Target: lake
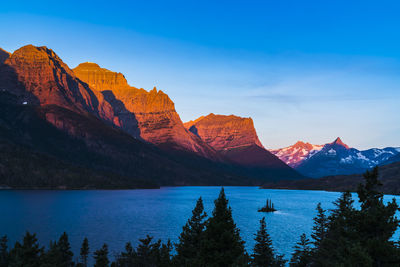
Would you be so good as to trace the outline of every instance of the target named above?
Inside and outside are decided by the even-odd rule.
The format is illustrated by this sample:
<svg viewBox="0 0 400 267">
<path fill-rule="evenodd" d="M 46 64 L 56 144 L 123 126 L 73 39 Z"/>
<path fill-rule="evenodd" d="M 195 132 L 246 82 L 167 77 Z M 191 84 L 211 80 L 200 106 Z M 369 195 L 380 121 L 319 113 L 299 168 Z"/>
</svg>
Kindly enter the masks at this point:
<svg viewBox="0 0 400 267">
<path fill-rule="evenodd" d="M 107 243 L 112 254 L 123 250 L 126 242 L 131 241 L 135 246 L 138 239 L 150 235 L 157 239 L 176 241 L 196 202 L 199 197 L 203 198 L 206 212 L 211 215 L 213 207 L 213 202 L 218 196 L 221 187 L 165 187 L 160 189 L 132 190 L 91 190 L 87 191 L 13 190 L 0 190 L 0 235 L 6 234 L 12 243 L 21 239 L 26 231 L 36 232 L 41 245 L 48 245 L 49 241 L 57 239 L 65 230 L 68 234 L 75 256 L 79 255 L 79 249 L 84 236 L 88 237 L 92 252 L 101 247 L 102 243 Z M 274 247 L 278 253 L 285 254 L 286 258 L 290 257 L 293 247 L 303 232 L 309 235 L 311 231 L 317 203 L 321 202 L 324 209 L 329 209 L 333 207 L 332 202 L 339 197 L 341 193 L 316 191 L 284 190 L 260 189 L 256 187 L 225 187 L 225 191 L 233 211 L 233 216 L 249 252 L 254 244 L 253 238 L 259 226 L 259 220 L 265 215 L 268 231 L 272 238 Z M 256 210 L 264 205 L 266 198 L 270 198 L 278 211 L 273 213 L 260 213 Z M 385 199 L 390 199 L 394 196 L 386 196 Z"/>
</svg>

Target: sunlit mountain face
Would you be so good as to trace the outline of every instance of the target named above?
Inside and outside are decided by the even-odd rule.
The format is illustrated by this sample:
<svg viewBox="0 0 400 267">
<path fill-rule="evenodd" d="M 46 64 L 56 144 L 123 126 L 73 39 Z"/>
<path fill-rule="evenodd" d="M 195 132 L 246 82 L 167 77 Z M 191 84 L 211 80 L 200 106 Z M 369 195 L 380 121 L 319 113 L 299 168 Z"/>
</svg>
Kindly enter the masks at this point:
<svg viewBox="0 0 400 267">
<path fill-rule="evenodd" d="M 331 175 L 339 175 L 360 173 L 375 166 L 385 164 L 392 162 L 400 152 L 400 148 L 394 147 L 389 147 L 381 149 L 377 148 L 373 148 L 365 150 L 357 150 L 346 145 L 339 137 L 332 142 L 322 145 L 312 145 L 308 143 L 298 142 L 292 146 L 270 151 L 282 160 L 297 170 L 304 175 L 310 177 L 319 177 Z"/>
</svg>

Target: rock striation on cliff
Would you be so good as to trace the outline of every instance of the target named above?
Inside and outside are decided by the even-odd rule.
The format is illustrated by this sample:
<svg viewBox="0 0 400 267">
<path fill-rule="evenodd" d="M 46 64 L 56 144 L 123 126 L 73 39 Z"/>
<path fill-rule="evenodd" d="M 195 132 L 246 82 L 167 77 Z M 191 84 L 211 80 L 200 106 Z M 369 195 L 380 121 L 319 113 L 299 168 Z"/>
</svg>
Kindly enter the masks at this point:
<svg viewBox="0 0 400 267">
<path fill-rule="evenodd" d="M 282 177 L 289 178 L 299 178 L 300 175 L 274 155 L 264 148 L 257 135 L 252 118 L 244 118 L 232 115 L 216 115 L 212 113 L 206 116 L 203 116 L 193 121 L 190 121 L 184 124 L 190 131 L 202 139 L 206 143 L 212 147 L 225 157 L 236 164 L 257 169 L 261 173 L 260 176 L 275 179 Z"/>
<path fill-rule="evenodd" d="M 105 101 L 103 95 L 90 89 L 87 84 L 80 81 L 73 72 L 52 50 L 45 47 L 36 47 L 32 45 L 27 45 L 17 50 L 8 57 L 0 67 L 0 87 L 18 96 L 21 103 L 44 106 L 47 105 L 56 105 L 80 113 L 90 113 L 101 119 L 111 123 L 115 123 L 113 111 L 109 103 Z"/>
<path fill-rule="evenodd" d="M 152 143 L 161 147 L 186 150 L 211 159 L 218 159 L 217 153 L 199 138 L 185 128 L 176 110 L 173 101 L 162 91 L 155 88 L 149 91 L 131 86 L 128 84 L 123 74 L 111 71 L 100 67 L 98 64 L 87 62 L 78 65 L 73 71 L 78 77 L 96 91 L 101 92 L 114 109 L 116 115 L 121 117 L 121 112 L 133 116 L 138 128 L 138 135 L 145 141 Z"/>
</svg>

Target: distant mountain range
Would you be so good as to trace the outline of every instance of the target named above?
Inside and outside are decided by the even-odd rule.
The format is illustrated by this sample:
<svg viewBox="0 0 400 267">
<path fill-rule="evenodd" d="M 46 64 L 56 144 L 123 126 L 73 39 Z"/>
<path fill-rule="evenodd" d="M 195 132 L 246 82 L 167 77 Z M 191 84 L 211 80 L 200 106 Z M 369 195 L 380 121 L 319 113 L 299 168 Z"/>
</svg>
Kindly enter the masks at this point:
<svg viewBox="0 0 400 267">
<path fill-rule="evenodd" d="M 299 179 L 304 177 L 265 149 L 259 141 L 251 119 L 231 116 L 210 115 L 189 124 L 183 124 L 170 97 L 156 88 L 150 91 L 130 86 L 123 75 L 103 68 L 96 64 L 87 62 L 70 69 L 50 48 L 27 45 L 11 53 L 0 49 L 0 99 L 1 103 L 0 122 L 0 186 L 16 188 L 118 188 L 153 187 L 164 185 L 253 185 L 280 179 Z"/>
<path fill-rule="evenodd" d="M 308 143 L 298 142 L 292 146 L 270 151 L 277 156 L 283 161 L 298 171 L 305 176 L 315 178 L 332 175 L 338 175 L 359 174 L 375 166 L 387 164 L 394 162 L 399 161 L 400 148 L 394 147 L 389 147 L 381 149 L 375 148 L 361 151 L 350 147 L 337 138 L 333 142 L 322 145 L 312 145 Z"/>
</svg>

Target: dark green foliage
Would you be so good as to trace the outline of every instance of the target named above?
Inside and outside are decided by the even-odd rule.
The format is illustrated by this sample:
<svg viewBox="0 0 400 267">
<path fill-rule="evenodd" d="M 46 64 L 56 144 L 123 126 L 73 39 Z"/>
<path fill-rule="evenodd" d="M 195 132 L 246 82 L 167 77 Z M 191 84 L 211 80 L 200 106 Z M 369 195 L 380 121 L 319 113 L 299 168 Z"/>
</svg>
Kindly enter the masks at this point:
<svg viewBox="0 0 400 267">
<path fill-rule="evenodd" d="M 206 229 L 204 232 L 204 236 L 202 244 L 201 256 L 204 266 L 235 266 L 239 265 L 241 266 L 246 264 L 248 260 L 244 247 L 244 243 L 240 237 L 239 230 L 233 220 L 232 215 L 232 211 L 228 204 L 223 188 L 222 187 L 218 199 L 215 200 L 215 206 L 212 215 L 212 217 L 207 220 Z"/>
<path fill-rule="evenodd" d="M 59 265 L 59 266 L 63 266 L 67 267 L 68 266 L 72 266 L 73 264 L 72 260 L 73 256 L 67 234 L 64 232 L 59 239 L 58 244 L 57 242 L 57 247 L 60 253 L 60 257 L 61 261 Z"/>
<path fill-rule="evenodd" d="M 284 266 L 285 262 L 281 256 L 275 256 L 271 238 L 267 232 L 265 218 L 264 216 L 260 221 L 260 227 L 256 235 L 255 239 L 256 243 L 253 250 L 253 254 L 251 256 L 251 265 L 255 267 L 280 266 Z"/>
<path fill-rule="evenodd" d="M 126 243 L 125 252 L 123 252 L 117 256 L 117 260 L 114 266 L 123 267 L 135 266 L 150 267 L 166 267 L 172 265 L 171 256 L 172 249 L 172 245 L 170 241 L 167 242 L 167 244 L 162 244 L 160 239 L 156 243 L 152 243 L 153 238 L 148 235 L 145 239 L 139 239 L 140 243 L 135 251 L 130 242 Z"/>
<path fill-rule="evenodd" d="M 8 244 L 8 240 L 7 236 L 2 236 L 0 240 L 0 267 L 7 267 L 9 262 L 9 257 Z"/>
<path fill-rule="evenodd" d="M 73 266 L 73 260 L 72 262 L 73 254 L 69 243 L 67 234 L 64 232 L 59 239 L 58 242 L 50 242 L 49 249 L 44 255 L 43 263 L 42 266 L 55 266 L 66 267 Z"/>
<path fill-rule="evenodd" d="M 294 252 L 292 255 L 289 265 L 292 267 L 305 267 L 309 265 L 311 261 L 311 243 L 307 236 L 303 233 L 300 238 L 300 240 L 294 247 Z"/>
<path fill-rule="evenodd" d="M 151 244 L 153 238 L 149 236 L 148 236 L 144 239 L 139 239 L 140 243 L 137 248 L 136 257 L 136 263 L 140 265 L 141 266 L 147 266 L 151 265 L 154 259 L 152 257 L 153 248 Z"/>
<path fill-rule="evenodd" d="M 328 221 L 328 219 L 326 215 L 326 211 L 321 207 L 321 203 L 318 203 L 317 208 L 317 214 L 315 218 L 313 219 L 314 221 L 313 231 L 311 235 L 313 239 L 313 243 L 315 247 L 319 247 L 321 243 L 325 237 L 327 233 Z"/>
<path fill-rule="evenodd" d="M 101 249 L 95 251 L 94 254 L 95 263 L 94 267 L 108 267 L 110 263 L 108 257 L 108 248 L 107 244 L 104 244 Z"/>
<path fill-rule="evenodd" d="M 208 215 L 204 212 L 204 208 L 201 196 L 197 201 L 195 208 L 192 212 L 192 216 L 184 226 L 182 232 L 179 237 L 179 241 L 176 245 L 176 250 L 177 254 L 174 258 L 175 263 L 180 266 L 198 266 L 201 261 L 200 257 L 201 243 L 206 222 L 205 219 Z"/>
<path fill-rule="evenodd" d="M 399 221 L 395 216 L 398 206 L 394 199 L 385 205 L 383 201 L 383 195 L 379 189 L 381 185 L 378 179 L 378 172 L 376 167 L 373 171 L 368 171 L 364 174 L 365 184 L 360 184 L 357 192 L 361 206 L 361 210 L 356 210 L 353 206 L 353 200 L 350 193 L 346 192 L 334 203 L 335 207 L 328 218 L 328 222 L 327 233 L 324 239 L 315 247 L 313 255 L 313 262 L 318 265 L 323 266 L 400 266 L 399 249 L 394 242 L 390 240 L 399 225 Z"/>
<path fill-rule="evenodd" d="M 10 260 L 9 267 L 36 267 L 41 265 L 41 261 L 43 258 L 43 248 L 40 248 L 35 234 L 30 234 L 28 231 L 23 238 L 23 243 L 16 242 L 15 246 L 10 252 Z"/>
<path fill-rule="evenodd" d="M 125 251 L 121 253 L 121 254 L 117 256 L 116 266 L 123 267 L 125 267 L 134 266 L 136 257 L 136 252 L 133 248 L 130 242 L 127 242 L 125 246 Z"/>
<path fill-rule="evenodd" d="M 387 266 L 395 264 L 400 264 L 400 260 L 396 251 L 394 242 L 390 240 L 399 225 L 399 220 L 394 216 L 399 207 L 398 206 L 395 199 L 385 205 L 383 199 L 383 195 L 379 190 L 382 185 L 378 179 L 378 169 L 376 166 L 372 171 L 368 171 L 364 174 L 365 184 L 359 186 L 357 192 L 361 206 L 357 228 L 361 244 L 373 261 L 373 266 Z"/>
<path fill-rule="evenodd" d="M 82 245 L 80 251 L 80 259 L 83 267 L 87 267 L 88 261 L 89 252 L 90 252 L 88 239 L 85 237 L 82 243 Z"/>
<path fill-rule="evenodd" d="M 353 206 L 353 200 L 349 192 L 345 192 L 334 204 L 336 208 L 331 211 L 331 214 L 328 219 L 328 229 L 325 237 L 318 245 L 314 254 L 314 262 L 323 266 L 335 266 L 343 263 L 347 266 L 359 266 L 358 263 L 363 263 L 363 266 L 370 266 L 368 256 L 362 249 L 362 248 L 358 242 L 357 230 L 356 229 L 357 212 Z"/>
</svg>

